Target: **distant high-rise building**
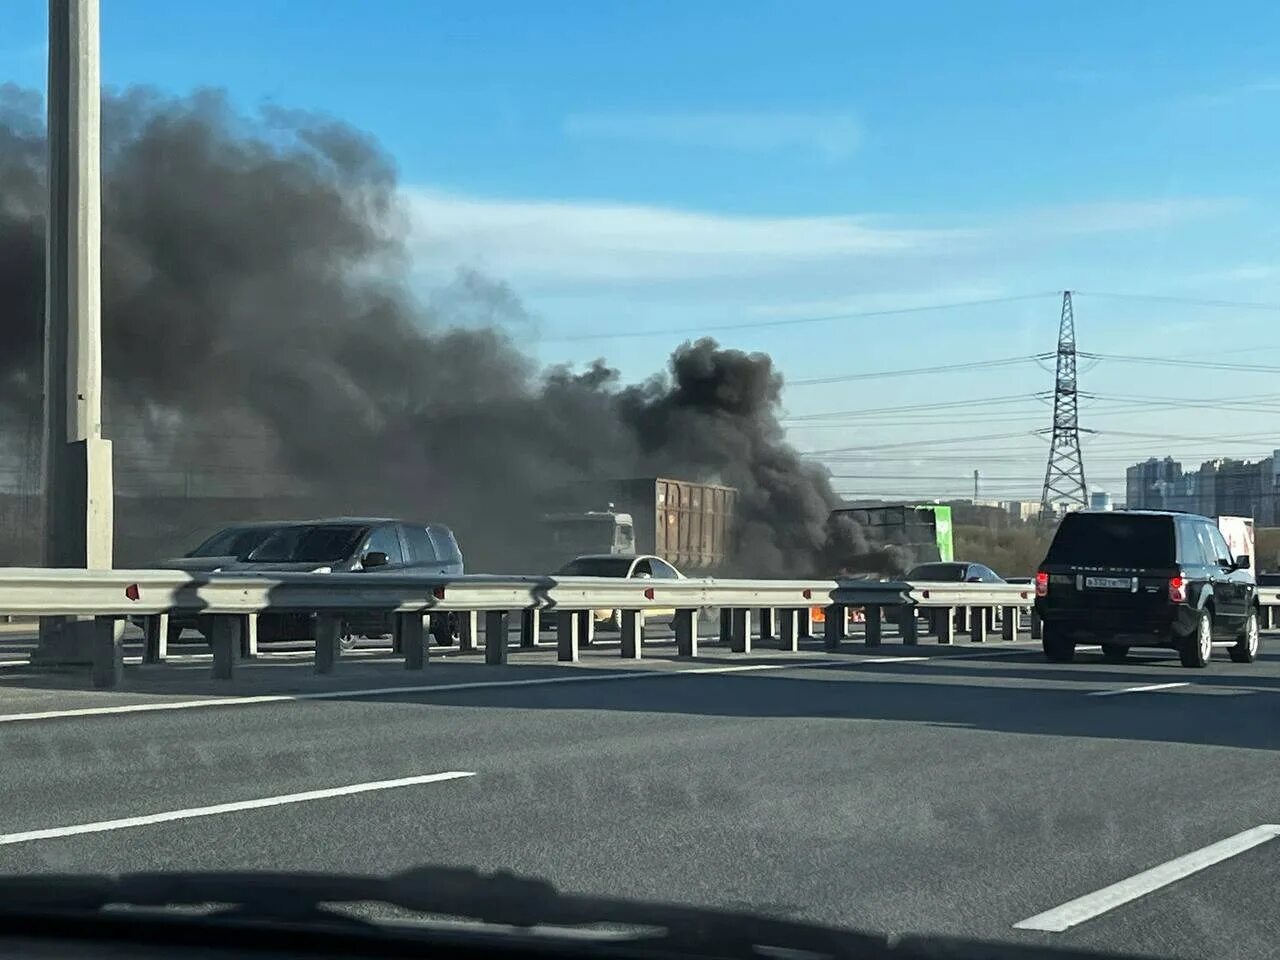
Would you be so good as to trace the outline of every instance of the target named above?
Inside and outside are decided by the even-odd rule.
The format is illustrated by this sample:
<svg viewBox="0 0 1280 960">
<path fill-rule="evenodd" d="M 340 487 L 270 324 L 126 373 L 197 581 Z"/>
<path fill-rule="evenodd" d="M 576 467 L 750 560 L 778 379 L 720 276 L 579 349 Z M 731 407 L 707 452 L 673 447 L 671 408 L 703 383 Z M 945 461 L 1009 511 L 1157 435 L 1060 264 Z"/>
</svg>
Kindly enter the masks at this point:
<svg viewBox="0 0 1280 960">
<path fill-rule="evenodd" d="M 1126 472 L 1126 507 L 1137 509 L 1164 509 L 1200 513 L 1208 516 L 1223 515 L 1251 516 L 1259 526 L 1280 525 L 1280 449 L 1271 456 L 1260 461 L 1246 461 L 1222 458 L 1204 462 L 1197 470 L 1183 472 L 1181 464 L 1167 457 L 1162 460 L 1153 458 L 1128 468 Z"/>
</svg>

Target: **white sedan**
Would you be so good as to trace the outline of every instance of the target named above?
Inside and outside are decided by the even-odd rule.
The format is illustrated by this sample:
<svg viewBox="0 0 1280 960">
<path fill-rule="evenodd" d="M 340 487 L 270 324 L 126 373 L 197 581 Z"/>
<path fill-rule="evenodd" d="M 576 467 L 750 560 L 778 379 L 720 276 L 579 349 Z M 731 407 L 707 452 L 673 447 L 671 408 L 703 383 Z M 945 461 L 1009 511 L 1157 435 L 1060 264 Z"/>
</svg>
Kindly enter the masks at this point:
<svg viewBox="0 0 1280 960">
<path fill-rule="evenodd" d="M 659 557 L 651 555 L 637 555 L 631 556 L 606 554 L 580 556 L 561 567 L 554 575 L 638 579 L 669 580 L 685 579 L 684 575 L 669 563 Z M 614 609 L 595 609 L 592 618 L 598 624 L 621 630 L 621 611 Z M 651 609 L 643 612 L 643 621 L 669 621 L 675 616 L 675 609 Z"/>
</svg>

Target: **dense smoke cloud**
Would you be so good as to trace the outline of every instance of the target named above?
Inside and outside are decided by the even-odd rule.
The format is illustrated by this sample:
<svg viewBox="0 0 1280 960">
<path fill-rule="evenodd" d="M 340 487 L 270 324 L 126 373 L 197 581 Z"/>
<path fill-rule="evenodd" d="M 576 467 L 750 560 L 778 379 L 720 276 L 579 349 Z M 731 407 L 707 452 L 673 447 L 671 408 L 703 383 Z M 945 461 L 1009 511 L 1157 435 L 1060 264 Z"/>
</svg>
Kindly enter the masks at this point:
<svg viewBox="0 0 1280 960">
<path fill-rule="evenodd" d="M 392 162 L 367 136 L 331 119 L 273 109 L 252 118 L 235 113 L 216 92 L 178 98 L 136 90 L 103 101 L 103 294 L 107 432 L 115 441 L 118 477 L 157 478 L 174 464 L 197 462 L 205 473 L 277 478 L 270 498 L 305 497 L 308 506 L 329 512 L 425 515 L 454 524 L 473 560 L 494 570 L 517 566 L 518 546 L 536 536 L 529 522 L 536 495 L 572 480 L 659 474 L 738 486 L 742 572 L 799 575 L 822 571 L 860 545 L 858 529 L 826 523 L 836 497 L 824 472 L 788 447 L 776 418 L 782 382 L 767 356 L 723 349 L 709 339 L 684 344 L 673 353 L 668 372 L 625 388 L 603 361 L 580 373 L 562 368 L 543 373 L 502 332 L 504 325 L 528 322 L 510 289 L 470 273 L 423 305 L 408 291 L 404 220 Z M 38 406 L 43 278 L 44 133 L 41 101 L 12 87 L 0 91 L 0 414 L 16 423 Z M 188 488 L 209 479 L 187 470 L 188 511 L 201 502 Z"/>
</svg>

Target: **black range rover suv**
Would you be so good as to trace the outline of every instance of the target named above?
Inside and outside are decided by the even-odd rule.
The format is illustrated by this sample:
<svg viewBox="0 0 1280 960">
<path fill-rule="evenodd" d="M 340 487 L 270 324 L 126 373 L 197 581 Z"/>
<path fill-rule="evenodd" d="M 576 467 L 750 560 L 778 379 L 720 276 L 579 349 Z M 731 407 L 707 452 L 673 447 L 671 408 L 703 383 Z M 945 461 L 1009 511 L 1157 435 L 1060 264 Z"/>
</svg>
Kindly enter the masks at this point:
<svg viewBox="0 0 1280 960">
<path fill-rule="evenodd" d="M 1233 557 L 1222 533 L 1210 518 L 1189 514 L 1147 511 L 1083 512 L 1066 515 L 1036 576 L 1036 610 L 1043 623 L 1043 649 L 1049 661 L 1071 661 L 1078 643 L 1099 643 L 1107 659 L 1122 660 L 1132 646 L 1175 647 L 1185 667 L 1204 667 L 1210 659 L 1213 646 L 1226 646 L 1233 662 L 1251 662 L 1257 655 L 1259 640 L 1258 601 L 1248 555 Z"/>
</svg>

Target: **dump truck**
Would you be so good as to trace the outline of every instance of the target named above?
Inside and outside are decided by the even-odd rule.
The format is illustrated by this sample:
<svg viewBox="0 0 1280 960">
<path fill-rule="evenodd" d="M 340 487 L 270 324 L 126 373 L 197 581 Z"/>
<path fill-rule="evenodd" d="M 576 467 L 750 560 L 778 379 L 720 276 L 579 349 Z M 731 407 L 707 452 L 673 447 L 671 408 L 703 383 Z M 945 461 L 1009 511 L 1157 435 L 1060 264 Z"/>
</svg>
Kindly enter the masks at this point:
<svg viewBox="0 0 1280 960">
<path fill-rule="evenodd" d="M 552 569 L 581 554 L 651 554 L 661 558 L 692 577 L 714 575 L 731 555 L 737 491 L 734 487 L 657 477 L 580 482 L 570 485 L 548 498 L 543 516 L 545 569 Z"/>
</svg>

